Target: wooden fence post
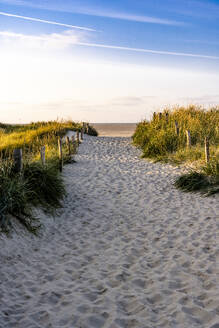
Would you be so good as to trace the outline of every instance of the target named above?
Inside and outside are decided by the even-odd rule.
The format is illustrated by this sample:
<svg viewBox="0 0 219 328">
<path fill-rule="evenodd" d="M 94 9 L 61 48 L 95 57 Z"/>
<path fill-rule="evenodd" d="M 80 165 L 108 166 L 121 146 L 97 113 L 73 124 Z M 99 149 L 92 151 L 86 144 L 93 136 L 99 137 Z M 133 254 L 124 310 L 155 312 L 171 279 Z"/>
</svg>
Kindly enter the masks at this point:
<svg viewBox="0 0 219 328">
<path fill-rule="evenodd" d="M 87 123 L 83 122 L 83 132 L 86 133 L 86 124 Z"/>
<path fill-rule="evenodd" d="M 187 140 L 187 147 L 190 148 L 191 146 L 191 137 L 190 130 L 186 130 Z"/>
<path fill-rule="evenodd" d="M 179 122 L 175 121 L 175 127 L 176 135 L 179 136 L 179 128 L 178 123 Z"/>
<path fill-rule="evenodd" d="M 60 172 L 62 172 L 63 164 L 62 148 L 62 141 L 60 137 L 58 139 L 58 147 L 59 161 L 59 166 Z"/>
<path fill-rule="evenodd" d="M 74 136 L 71 137 L 73 149 L 73 155 L 76 151 L 76 149 L 75 140 Z"/>
<path fill-rule="evenodd" d="M 87 129 L 86 127 L 87 133 L 88 135 L 89 131 L 89 123 L 87 123 Z"/>
<path fill-rule="evenodd" d="M 20 148 L 16 148 L 15 150 L 14 148 L 13 156 L 14 164 L 14 168 L 16 173 L 20 173 L 21 172 L 23 167 L 22 154 L 22 149 Z"/>
<path fill-rule="evenodd" d="M 66 143 L 68 150 L 69 157 L 71 154 L 71 150 L 69 137 L 67 135 L 66 139 Z"/>
<path fill-rule="evenodd" d="M 76 135 L 77 145 L 79 146 L 80 141 L 79 138 L 79 130 L 77 130 Z"/>
<path fill-rule="evenodd" d="M 205 139 L 205 157 L 206 163 L 209 163 L 210 159 L 210 153 L 209 144 L 209 140 L 207 136 Z"/>
<path fill-rule="evenodd" d="M 153 115 L 153 121 L 155 121 L 156 117 L 156 112 L 154 112 Z"/>
<path fill-rule="evenodd" d="M 43 167 L 45 164 L 45 146 L 41 147 L 40 156 L 41 154 L 41 160 Z"/>
<path fill-rule="evenodd" d="M 81 133 L 81 140 L 83 140 L 84 128 L 82 126 Z"/>
<path fill-rule="evenodd" d="M 169 115 L 169 113 L 167 111 L 165 114 L 166 123 L 168 123 Z"/>
</svg>

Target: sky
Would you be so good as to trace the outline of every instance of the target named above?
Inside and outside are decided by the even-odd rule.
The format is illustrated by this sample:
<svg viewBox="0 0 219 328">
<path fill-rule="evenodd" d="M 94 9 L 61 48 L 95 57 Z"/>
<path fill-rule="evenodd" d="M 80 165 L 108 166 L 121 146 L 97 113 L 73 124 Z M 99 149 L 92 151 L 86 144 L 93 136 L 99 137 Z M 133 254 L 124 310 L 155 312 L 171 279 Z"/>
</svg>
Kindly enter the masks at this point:
<svg viewBox="0 0 219 328">
<path fill-rule="evenodd" d="M 41 120 L 70 119 L 77 121 L 100 122 L 138 122 L 151 116 L 154 111 L 160 111 L 168 106 L 195 104 L 207 107 L 219 104 L 219 0 L 110 0 L 0 0 L 0 122 L 15 123 L 25 123 Z"/>
</svg>

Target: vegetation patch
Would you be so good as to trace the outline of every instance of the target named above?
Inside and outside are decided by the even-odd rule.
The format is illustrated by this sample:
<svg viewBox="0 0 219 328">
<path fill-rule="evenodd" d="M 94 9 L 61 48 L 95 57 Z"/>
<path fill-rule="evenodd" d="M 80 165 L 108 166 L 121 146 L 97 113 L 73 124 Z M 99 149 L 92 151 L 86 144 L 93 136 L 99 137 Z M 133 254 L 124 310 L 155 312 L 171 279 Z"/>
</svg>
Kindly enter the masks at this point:
<svg viewBox="0 0 219 328">
<path fill-rule="evenodd" d="M 89 125 L 88 124 L 87 133 L 89 135 L 94 136 L 98 136 L 98 132 L 97 131 L 93 126 Z"/>
<path fill-rule="evenodd" d="M 187 192 L 194 192 L 199 191 L 207 195 L 210 195 L 214 194 L 219 193 L 219 180 L 214 177 L 210 177 L 203 173 L 197 172 L 196 171 L 180 176 L 175 182 L 175 186 L 180 189 Z"/>
<path fill-rule="evenodd" d="M 184 163 L 189 164 L 193 163 L 197 167 L 197 171 L 194 171 L 179 178 L 174 185 L 186 191 L 205 190 L 207 194 L 218 192 L 219 151 L 218 147 L 219 143 L 219 107 L 210 108 L 208 111 L 203 108 L 191 105 L 185 108 L 183 107 L 167 108 L 161 113 L 154 113 L 153 118 L 149 121 L 143 121 L 137 125 L 133 138 L 133 144 L 142 149 L 142 157 L 153 159 L 155 162 L 160 161 L 167 163 L 178 164 Z M 204 165 L 206 160 L 205 156 L 205 152 L 206 138 L 210 146 L 210 158 L 206 166 Z"/>
<path fill-rule="evenodd" d="M 1 131 L 0 132 L 0 231 L 9 232 L 12 222 L 12 218 L 16 218 L 30 231 L 36 234 L 40 225 L 39 221 L 34 215 L 33 207 L 39 206 L 46 212 L 52 213 L 62 205 L 62 201 L 65 195 L 65 187 L 60 172 L 60 162 L 58 150 L 58 138 L 64 136 L 68 130 L 81 130 L 82 124 L 71 122 L 44 122 L 32 123 L 28 125 L 10 125 L 0 124 Z M 13 152 L 15 148 L 21 148 L 23 155 L 23 167 L 20 173 L 15 172 L 15 168 L 13 158 Z M 64 164 L 70 162 L 71 157 L 69 153 L 69 147 L 63 142 L 62 159 Z M 42 163 L 40 153 L 42 146 L 45 146 L 45 163 Z M 73 154 L 76 150 L 76 142 L 71 143 L 71 153 Z"/>
</svg>

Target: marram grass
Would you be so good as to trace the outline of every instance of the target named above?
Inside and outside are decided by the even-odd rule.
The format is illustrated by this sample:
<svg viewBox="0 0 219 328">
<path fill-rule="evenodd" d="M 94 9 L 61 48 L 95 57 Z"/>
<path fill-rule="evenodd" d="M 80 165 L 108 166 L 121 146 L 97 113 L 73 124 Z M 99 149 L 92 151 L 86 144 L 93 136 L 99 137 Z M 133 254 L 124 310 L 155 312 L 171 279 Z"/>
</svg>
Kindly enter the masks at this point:
<svg viewBox="0 0 219 328">
<path fill-rule="evenodd" d="M 34 215 L 34 207 L 39 206 L 45 211 L 52 213 L 58 208 L 62 206 L 62 201 L 65 195 L 65 189 L 62 178 L 59 171 L 59 163 L 57 142 L 58 136 L 63 137 L 68 130 L 80 130 L 82 126 L 81 124 L 68 121 L 69 122 L 40 122 L 27 125 L 8 125 L 0 124 L 0 219 L 0 231 L 9 231 L 14 218 L 18 219 L 29 231 L 36 234 L 40 226 L 39 221 Z M 19 174 L 15 173 L 12 158 L 13 150 L 18 147 L 23 149 L 23 171 Z M 46 165 L 42 165 L 40 157 L 40 147 L 46 146 Z M 67 147 L 63 143 L 63 162 L 67 164 L 70 160 Z M 75 145 L 71 145 L 72 152 L 76 149 Z"/>
<path fill-rule="evenodd" d="M 133 136 L 133 143 L 138 147 L 142 149 L 142 157 L 153 159 L 155 161 L 160 161 L 175 164 L 192 164 L 198 169 L 181 177 L 176 181 L 175 186 L 185 191 L 202 191 L 207 194 L 219 192 L 218 180 L 219 162 L 219 106 L 206 110 L 199 106 L 192 105 L 187 107 L 166 108 L 161 115 L 158 113 L 149 121 L 144 121 L 138 124 L 135 132 Z M 204 144 L 206 136 L 209 140 L 210 146 L 210 162 L 205 166 L 205 151 Z M 190 130 L 191 140 L 191 145 L 187 145 L 187 138 L 186 131 Z M 178 135 L 176 129 L 176 122 L 179 128 Z"/>
</svg>

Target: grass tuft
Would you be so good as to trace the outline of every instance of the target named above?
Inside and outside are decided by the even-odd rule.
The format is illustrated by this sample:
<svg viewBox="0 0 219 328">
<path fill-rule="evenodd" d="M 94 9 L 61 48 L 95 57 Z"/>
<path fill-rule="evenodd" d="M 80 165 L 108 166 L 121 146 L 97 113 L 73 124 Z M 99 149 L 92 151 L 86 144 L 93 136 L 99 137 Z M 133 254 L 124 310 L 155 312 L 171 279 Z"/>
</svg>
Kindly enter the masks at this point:
<svg viewBox="0 0 219 328">
<path fill-rule="evenodd" d="M 7 232 L 11 225 L 11 223 L 9 219 L 10 215 L 17 218 L 29 231 L 35 234 L 40 226 L 38 220 L 33 216 L 33 212 L 29 200 L 32 198 L 33 194 L 32 190 L 28 188 L 27 182 L 23 179 L 21 175 L 15 175 L 9 176 L 8 174 L 4 174 L 1 170 L 0 177 L 0 227 L 3 232 Z"/>
<path fill-rule="evenodd" d="M 27 190 L 31 190 L 30 196 L 27 200 L 35 206 L 40 206 L 47 211 L 51 211 L 54 209 L 61 207 L 61 202 L 65 194 L 65 190 L 63 182 L 60 174 L 56 164 L 50 163 L 44 166 L 38 162 L 31 163 L 27 163 L 24 168 L 23 173 L 24 180 L 26 181 Z"/>
<path fill-rule="evenodd" d="M 191 172 L 189 173 L 181 176 L 176 180 L 175 185 L 176 187 L 181 189 L 184 191 L 189 191 L 187 192 L 195 191 L 206 190 L 207 187 L 209 187 L 209 180 L 207 176 L 205 174 L 197 172 Z"/>
<path fill-rule="evenodd" d="M 199 191 L 207 196 L 219 193 L 219 172 L 215 170 L 215 165 L 210 163 L 203 167 L 202 166 L 201 172 L 198 172 L 194 171 L 187 174 L 185 174 L 181 176 L 175 181 L 175 185 L 177 188 L 187 192 L 194 192 Z M 218 163 L 216 163 L 216 169 L 218 169 Z"/>
</svg>

